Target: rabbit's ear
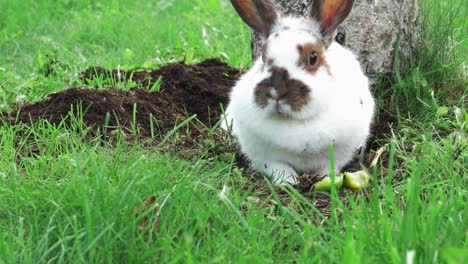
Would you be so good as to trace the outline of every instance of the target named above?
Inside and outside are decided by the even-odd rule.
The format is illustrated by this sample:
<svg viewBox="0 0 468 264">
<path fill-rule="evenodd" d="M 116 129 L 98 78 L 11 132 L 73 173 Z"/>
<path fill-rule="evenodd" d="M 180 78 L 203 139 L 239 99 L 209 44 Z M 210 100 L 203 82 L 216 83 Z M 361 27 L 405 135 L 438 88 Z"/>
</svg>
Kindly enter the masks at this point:
<svg viewBox="0 0 468 264">
<path fill-rule="evenodd" d="M 340 24 L 347 18 L 350 13 L 354 3 L 354 0 L 314 0 L 311 7 L 310 14 L 311 17 L 320 23 L 321 32 L 327 46 L 330 44 L 333 38 L 335 31 Z"/>
<path fill-rule="evenodd" d="M 244 22 L 248 25 L 254 30 L 262 34 L 262 37 L 267 38 L 271 32 L 271 30 L 278 18 L 278 15 L 275 8 L 274 4 L 269 0 L 231 0 L 231 2 L 237 12 Z"/>
</svg>

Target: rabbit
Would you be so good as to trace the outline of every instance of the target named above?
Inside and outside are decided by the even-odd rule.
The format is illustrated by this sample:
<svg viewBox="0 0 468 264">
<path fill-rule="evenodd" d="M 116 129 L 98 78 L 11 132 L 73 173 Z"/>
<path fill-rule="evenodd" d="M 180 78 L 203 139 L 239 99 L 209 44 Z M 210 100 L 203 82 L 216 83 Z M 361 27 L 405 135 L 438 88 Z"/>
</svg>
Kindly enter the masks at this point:
<svg viewBox="0 0 468 264">
<path fill-rule="evenodd" d="M 337 174 L 352 158 L 354 154 L 367 140 L 374 111 L 374 100 L 370 92 L 368 79 L 363 72 L 355 55 L 349 50 L 334 41 L 336 29 L 349 15 L 355 0 L 314 0 L 308 18 L 285 16 L 278 13 L 273 3 L 269 0 L 230 0 L 233 6 L 243 21 L 254 30 L 260 33 L 263 43 L 261 57 L 254 62 L 252 68 L 241 77 L 232 89 L 224 116 L 221 121 L 221 126 L 230 132 L 238 139 L 242 153 L 248 158 L 253 169 L 257 170 L 270 177 L 277 184 L 298 184 L 298 176 L 302 173 L 329 176 L 332 170 Z M 330 160 L 330 145 L 333 145 L 334 154 L 333 169 Z"/>
</svg>

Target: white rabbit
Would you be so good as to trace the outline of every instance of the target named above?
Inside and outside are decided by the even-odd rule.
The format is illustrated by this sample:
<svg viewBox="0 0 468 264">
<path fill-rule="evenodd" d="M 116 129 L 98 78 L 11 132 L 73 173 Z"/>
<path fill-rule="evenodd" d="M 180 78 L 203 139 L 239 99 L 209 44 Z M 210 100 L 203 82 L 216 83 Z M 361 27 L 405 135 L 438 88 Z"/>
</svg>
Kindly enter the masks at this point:
<svg viewBox="0 0 468 264">
<path fill-rule="evenodd" d="M 241 77 L 230 94 L 230 101 L 221 127 L 231 131 L 238 138 L 242 151 L 249 159 L 253 168 L 264 173 L 278 183 L 297 184 L 299 173 L 311 173 L 321 175 L 330 175 L 329 149 L 332 144 L 334 151 L 334 170 L 337 174 L 351 159 L 355 151 L 367 141 L 374 110 L 374 101 L 369 89 L 368 79 L 363 72 L 358 61 L 351 51 L 334 42 L 336 28 L 350 13 L 355 0 L 314 0 L 309 19 L 279 15 L 270 0 L 230 0 L 242 19 L 254 30 L 262 34 L 263 39 L 262 56 L 254 62 L 253 67 Z"/>
</svg>

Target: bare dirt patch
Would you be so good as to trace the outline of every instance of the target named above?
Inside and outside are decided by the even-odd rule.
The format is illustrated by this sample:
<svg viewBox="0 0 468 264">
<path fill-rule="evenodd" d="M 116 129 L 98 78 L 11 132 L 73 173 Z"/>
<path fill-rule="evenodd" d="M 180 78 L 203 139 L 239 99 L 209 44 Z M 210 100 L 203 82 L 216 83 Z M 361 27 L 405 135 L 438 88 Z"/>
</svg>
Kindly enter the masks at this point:
<svg viewBox="0 0 468 264">
<path fill-rule="evenodd" d="M 129 132 L 137 128 L 140 136 L 150 137 L 152 129 L 158 134 L 163 134 L 173 129 L 175 125 L 182 122 L 188 117 L 196 115 L 198 120 L 210 126 L 217 122 L 222 113 L 220 105 L 227 105 L 229 92 L 241 72 L 218 60 L 212 59 L 196 65 L 186 65 L 182 63 L 170 64 L 154 71 L 127 71 L 107 70 L 99 67 L 86 70 L 79 75 L 86 83 L 97 78 L 114 78 L 123 81 L 130 80 L 139 85 L 129 91 L 112 88 L 104 89 L 72 88 L 49 95 L 47 99 L 41 102 L 14 106 L 8 120 L 13 123 L 23 123 L 36 122 L 41 119 L 45 119 L 54 124 L 60 123 L 69 113 L 72 108 L 83 113 L 83 122 L 96 130 L 103 127 L 118 128 Z M 159 92 L 151 92 L 140 88 L 143 87 L 151 87 L 161 77 L 162 81 Z"/>
</svg>

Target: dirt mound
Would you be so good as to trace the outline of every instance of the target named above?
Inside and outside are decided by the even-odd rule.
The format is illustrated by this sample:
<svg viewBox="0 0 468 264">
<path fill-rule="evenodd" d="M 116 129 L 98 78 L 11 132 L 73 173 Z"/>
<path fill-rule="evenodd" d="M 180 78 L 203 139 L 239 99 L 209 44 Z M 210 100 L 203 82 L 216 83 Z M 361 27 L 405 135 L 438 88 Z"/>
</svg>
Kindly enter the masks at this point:
<svg viewBox="0 0 468 264">
<path fill-rule="evenodd" d="M 41 119 L 46 119 L 55 124 L 60 123 L 69 113 L 72 108 L 84 112 L 83 120 L 86 125 L 92 127 L 96 130 L 105 126 L 109 128 L 121 128 L 128 131 L 138 131 L 141 136 L 151 136 L 152 132 L 162 134 L 173 129 L 175 125 L 182 122 L 188 117 L 194 115 L 205 124 L 210 125 L 216 123 L 222 113 L 220 104 L 227 105 L 229 92 L 241 72 L 216 59 L 211 59 L 195 65 L 186 65 L 182 63 L 169 64 L 159 69 L 150 72 L 144 71 L 128 71 L 108 70 L 98 67 L 84 71 L 80 76 L 86 83 L 92 83 L 93 79 L 113 78 L 122 81 L 132 81 L 139 86 L 127 91 L 112 88 L 106 89 L 90 89 L 72 88 L 49 95 L 47 99 L 41 102 L 16 106 L 9 116 L 10 122 L 36 122 Z M 142 87 L 151 87 L 161 78 L 161 85 L 158 92 L 152 92 L 142 89 Z"/>
</svg>

